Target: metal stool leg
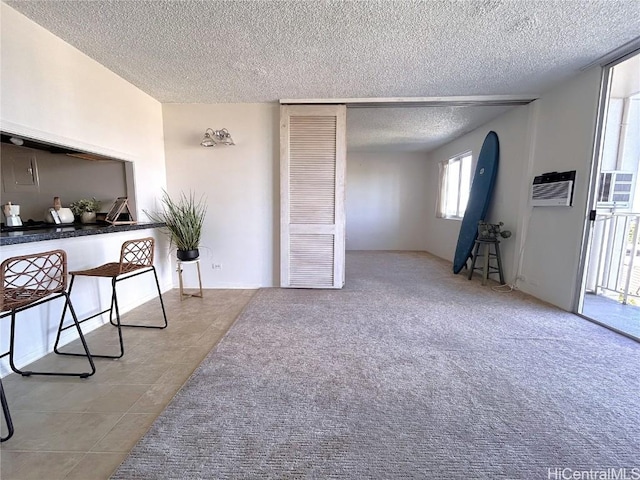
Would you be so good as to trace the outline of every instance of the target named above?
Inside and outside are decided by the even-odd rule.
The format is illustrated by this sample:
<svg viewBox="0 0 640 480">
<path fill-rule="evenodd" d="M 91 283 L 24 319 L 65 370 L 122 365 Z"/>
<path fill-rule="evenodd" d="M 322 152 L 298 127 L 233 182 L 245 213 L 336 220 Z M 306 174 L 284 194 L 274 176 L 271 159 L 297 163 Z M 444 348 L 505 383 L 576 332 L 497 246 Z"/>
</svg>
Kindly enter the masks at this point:
<svg viewBox="0 0 640 480">
<path fill-rule="evenodd" d="M 157 274 L 155 267 L 153 266 L 152 268 L 154 275 L 159 298 L 163 314 L 164 322 L 164 327 L 160 327 L 165 329 L 168 325 L 168 324 L 165 307 L 164 304 Z"/>
<path fill-rule="evenodd" d="M 91 368 L 91 372 L 52 372 L 22 371 L 17 369 L 14 363 L 15 316 L 16 311 L 12 311 L 11 320 L 10 348 L 9 353 L 9 363 L 11 368 L 14 372 L 24 376 L 36 375 L 57 376 L 78 376 L 81 378 L 86 378 L 94 374 L 96 371 L 92 356 L 89 350 L 74 309 L 71 303 L 70 298 L 67 292 L 64 292 L 60 295 L 65 297 L 65 306 L 62 312 L 66 312 L 67 306 L 71 313 L 74 323 L 66 328 L 76 327 L 80 339 L 85 353 L 79 353 L 74 355 L 87 358 Z M 59 339 L 59 331 L 54 348 L 55 353 L 61 354 L 56 350 Z"/>
<path fill-rule="evenodd" d="M 116 309 L 116 315 L 118 320 L 118 324 L 122 327 L 147 328 L 156 329 L 165 329 L 168 325 L 167 316 L 157 275 L 155 267 L 151 265 L 150 269 L 139 273 L 122 278 L 114 278 L 114 295 L 112 305 L 112 310 L 115 301 Z M 162 310 L 164 323 L 160 325 L 125 324 L 121 324 L 119 317 L 119 314 L 117 310 L 117 298 L 115 295 L 115 282 L 126 280 L 135 276 L 153 271 L 153 272 L 159 298 Z M 112 316 L 110 312 L 110 321 L 112 325 L 117 326 L 113 321 Z"/>
<path fill-rule="evenodd" d="M 3 415 L 5 419 L 7 426 L 8 434 L 4 437 L 0 437 L 0 443 L 8 440 L 12 437 L 14 433 L 14 429 L 9 409 L 7 400 L 5 394 L 1 379 L 0 380 L 0 402 L 2 407 Z"/>
<path fill-rule="evenodd" d="M 66 304 L 61 317 L 61 318 L 54 347 L 54 352 L 60 355 L 75 356 L 84 356 L 82 353 L 63 352 L 58 349 L 61 332 L 73 326 L 74 325 L 70 325 L 63 327 L 66 311 Z M 121 330 L 118 325 L 118 333 L 120 349 L 120 353 L 116 355 L 92 354 L 92 357 L 97 358 L 102 358 L 117 359 L 122 357 L 124 353 L 123 339 Z M 103 311 L 79 321 L 78 322 L 78 328 L 80 328 L 79 324 L 96 317 L 108 311 L 110 312 L 113 310 L 113 306 L 115 294 L 115 286 L 112 280 L 112 297 L 110 310 Z M 72 275 L 72 278 L 69 286 L 69 290 L 67 294 L 70 299 L 71 292 L 74 284 L 75 276 Z M 75 312 L 72 311 L 73 318 L 76 318 Z M 82 338 L 83 343 L 85 342 L 83 336 Z M 71 309 L 73 308 L 69 302 Z"/>
<path fill-rule="evenodd" d="M 124 354 L 124 344 L 122 331 L 122 327 L 135 327 L 161 329 L 167 328 L 168 324 L 165 308 L 155 267 L 152 266 L 148 269 L 122 278 L 112 277 L 111 280 L 112 292 L 110 305 L 109 309 L 104 310 L 82 320 L 78 323 L 81 323 L 108 312 L 109 314 L 109 321 L 113 326 L 117 327 L 119 344 L 120 349 L 119 353 L 114 355 L 98 354 L 92 354 L 94 358 L 120 359 Z M 120 317 L 116 286 L 117 282 L 142 274 L 146 273 L 153 272 L 156 285 L 162 310 L 164 323 L 161 325 L 147 325 L 125 324 L 121 323 L 121 317 Z M 66 310 L 66 307 L 62 315 L 54 350 L 58 354 L 63 355 L 78 356 L 82 354 L 68 352 L 62 352 L 58 350 L 58 346 L 61 332 L 71 326 L 63 327 Z M 72 275 L 72 279 L 69 286 L 69 296 L 71 293 L 75 279 L 75 275 Z"/>
</svg>

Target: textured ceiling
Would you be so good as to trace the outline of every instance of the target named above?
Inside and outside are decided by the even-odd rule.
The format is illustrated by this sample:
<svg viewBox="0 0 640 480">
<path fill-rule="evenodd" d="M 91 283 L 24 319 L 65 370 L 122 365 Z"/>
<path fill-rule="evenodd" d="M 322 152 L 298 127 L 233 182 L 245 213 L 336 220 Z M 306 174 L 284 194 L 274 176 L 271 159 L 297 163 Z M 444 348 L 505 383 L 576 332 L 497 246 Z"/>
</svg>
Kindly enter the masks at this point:
<svg viewBox="0 0 640 480">
<path fill-rule="evenodd" d="M 348 108 L 347 113 L 347 138 L 349 151 L 430 151 L 498 116 L 513 107 L 495 107 L 440 107 L 382 108 L 378 109 L 362 108 Z"/>
<path fill-rule="evenodd" d="M 495 0 L 465 1 L 161 1 L 6 1 L 14 8 L 163 103 L 271 102 L 281 99 L 376 97 L 411 97 L 508 94 L 536 94 L 579 72 L 579 68 L 640 35 L 640 0 L 569 1 Z M 450 130 L 469 129 L 470 122 L 478 122 L 479 114 L 452 109 L 435 112 L 429 122 L 451 122 Z M 495 110 L 489 109 L 485 118 L 495 117 Z M 387 116 L 379 110 L 367 114 Z M 352 113 L 354 118 L 368 113 Z"/>
</svg>

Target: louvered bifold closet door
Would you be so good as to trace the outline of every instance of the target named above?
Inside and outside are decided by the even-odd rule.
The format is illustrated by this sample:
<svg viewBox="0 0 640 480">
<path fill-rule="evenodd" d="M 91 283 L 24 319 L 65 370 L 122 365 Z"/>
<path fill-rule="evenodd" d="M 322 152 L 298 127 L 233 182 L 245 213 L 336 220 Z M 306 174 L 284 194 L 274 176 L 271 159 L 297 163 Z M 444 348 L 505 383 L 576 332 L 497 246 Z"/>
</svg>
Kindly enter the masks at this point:
<svg viewBox="0 0 640 480">
<path fill-rule="evenodd" d="M 310 106 L 303 105 L 282 105 L 281 110 L 281 286 L 296 288 L 341 288 L 344 284 L 345 239 L 345 210 L 346 136 L 346 107 L 342 105 Z"/>
</svg>

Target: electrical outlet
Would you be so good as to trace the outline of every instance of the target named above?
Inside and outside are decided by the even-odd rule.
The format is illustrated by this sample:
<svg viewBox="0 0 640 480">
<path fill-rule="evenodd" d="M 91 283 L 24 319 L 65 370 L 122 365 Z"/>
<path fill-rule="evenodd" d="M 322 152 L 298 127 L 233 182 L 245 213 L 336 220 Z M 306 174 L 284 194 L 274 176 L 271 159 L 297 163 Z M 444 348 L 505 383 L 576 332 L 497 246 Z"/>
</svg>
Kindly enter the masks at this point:
<svg viewBox="0 0 640 480">
<path fill-rule="evenodd" d="M 518 275 L 516 278 L 516 280 L 523 281 L 521 282 L 526 282 L 526 277 L 523 275 Z"/>
<path fill-rule="evenodd" d="M 216 263 L 212 264 L 212 269 L 214 270 L 218 270 L 222 269 L 222 268 L 221 264 L 214 264 Z"/>
</svg>

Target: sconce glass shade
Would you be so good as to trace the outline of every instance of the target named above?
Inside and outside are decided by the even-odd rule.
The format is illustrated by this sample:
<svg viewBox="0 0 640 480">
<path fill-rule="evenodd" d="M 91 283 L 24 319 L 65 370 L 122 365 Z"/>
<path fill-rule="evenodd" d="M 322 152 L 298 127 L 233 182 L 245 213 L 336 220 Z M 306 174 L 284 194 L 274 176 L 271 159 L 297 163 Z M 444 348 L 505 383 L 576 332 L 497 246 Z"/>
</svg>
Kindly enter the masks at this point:
<svg viewBox="0 0 640 480">
<path fill-rule="evenodd" d="M 213 135 L 213 130 L 209 129 L 207 129 L 201 142 L 201 145 L 205 147 L 214 147 L 216 144 L 211 135 L 212 133 Z"/>
<path fill-rule="evenodd" d="M 214 130 L 208 127 L 205 132 L 204 136 L 200 144 L 205 147 L 213 147 L 219 144 L 226 145 L 235 145 L 235 144 L 228 131 L 226 128 L 219 130 Z"/>
<path fill-rule="evenodd" d="M 219 142 L 225 145 L 235 145 L 235 144 L 228 131 L 225 127 L 223 129 L 217 132 L 220 139 Z"/>
</svg>

